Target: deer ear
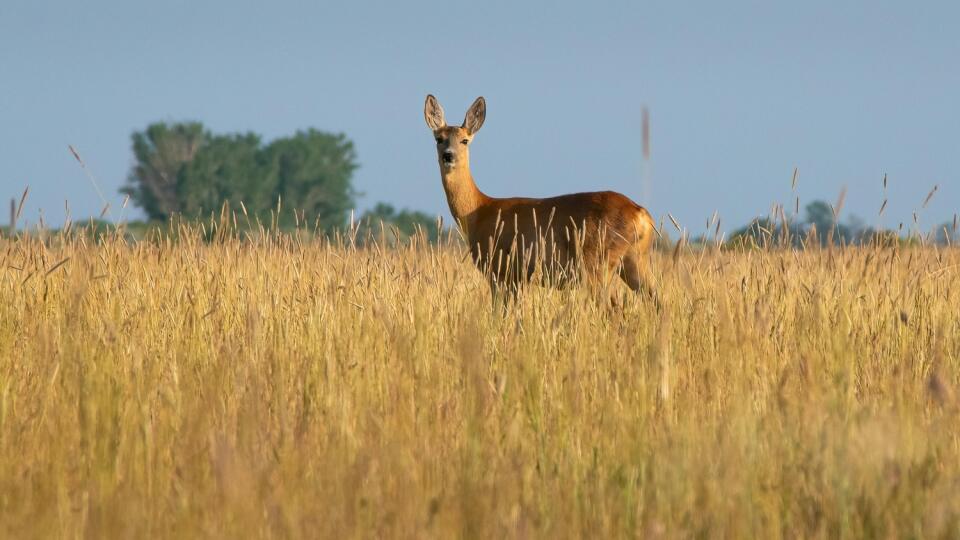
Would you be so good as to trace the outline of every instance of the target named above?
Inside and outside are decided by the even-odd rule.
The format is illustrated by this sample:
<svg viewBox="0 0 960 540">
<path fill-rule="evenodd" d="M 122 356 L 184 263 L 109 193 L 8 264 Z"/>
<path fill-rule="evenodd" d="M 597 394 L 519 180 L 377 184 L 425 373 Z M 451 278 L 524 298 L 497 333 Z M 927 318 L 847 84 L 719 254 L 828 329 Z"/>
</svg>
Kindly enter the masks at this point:
<svg viewBox="0 0 960 540">
<path fill-rule="evenodd" d="M 427 95 L 425 103 L 424 112 L 425 119 L 428 126 L 432 130 L 440 129 L 446 126 L 443 110 L 436 98 L 432 95 Z"/>
<path fill-rule="evenodd" d="M 476 99 L 467 112 L 462 127 L 467 129 L 471 135 L 475 134 L 480 129 L 484 122 L 486 113 L 485 99 L 481 96 Z"/>
</svg>

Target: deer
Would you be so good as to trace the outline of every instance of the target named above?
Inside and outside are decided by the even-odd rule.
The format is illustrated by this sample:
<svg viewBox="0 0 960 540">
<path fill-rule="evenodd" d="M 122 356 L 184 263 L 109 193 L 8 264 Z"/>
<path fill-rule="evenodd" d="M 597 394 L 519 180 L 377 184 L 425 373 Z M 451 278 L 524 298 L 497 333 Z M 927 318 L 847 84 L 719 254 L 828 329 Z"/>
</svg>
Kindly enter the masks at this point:
<svg viewBox="0 0 960 540">
<path fill-rule="evenodd" d="M 435 140 L 441 179 L 451 213 L 477 267 L 487 277 L 495 305 L 499 297 L 507 304 L 525 283 L 531 282 L 563 289 L 569 283 L 585 281 L 601 290 L 609 290 L 607 276 L 619 276 L 635 293 L 644 293 L 660 308 L 649 263 L 650 253 L 657 230 L 650 212 L 623 194 L 611 191 L 581 192 L 545 198 L 513 197 L 490 197 L 478 188 L 470 169 L 470 145 L 486 119 L 486 101 L 481 95 L 469 107 L 461 126 L 447 126 L 443 108 L 432 94 L 425 97 L 424 116 Z M 611 304 L 616 307 L 617 301 L 611 292 Z"/>
</svg>

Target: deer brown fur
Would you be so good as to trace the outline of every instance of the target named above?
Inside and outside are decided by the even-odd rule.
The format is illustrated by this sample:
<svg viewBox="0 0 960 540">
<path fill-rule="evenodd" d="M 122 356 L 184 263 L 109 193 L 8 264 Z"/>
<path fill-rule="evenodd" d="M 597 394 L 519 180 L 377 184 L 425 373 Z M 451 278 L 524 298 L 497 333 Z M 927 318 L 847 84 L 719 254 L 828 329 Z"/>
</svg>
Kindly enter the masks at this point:
<svg viewBox="0 0 960 540">
<path fill-rule="evenodd" d="M 634 291 L 644 290 L 655 299 L 649 256 L 656 232 L 654 222 L 648 211 L 623 195 L 612 191 L 577 193 L 546 198 L 490 197 L 478 188 L 470 171 L 469 146 L 486 117 L 485 98 L 479 97 L 469 109 L 461 126 L 446 126 L 443 110 L 434 96 L 428 94 L 425 105 L 425 119 L 435 138 L 442 181 L 451 212 L 469 245 L 475 263 L 487 276 L 495 295 L 505 289 L 515 292 L 520 284 L 535 279 L 542 283 L 560 287 L 573 280 L 584 277 L 593 284 L 602 283 L 605 275 L 618 275 Z"/>
</svg>

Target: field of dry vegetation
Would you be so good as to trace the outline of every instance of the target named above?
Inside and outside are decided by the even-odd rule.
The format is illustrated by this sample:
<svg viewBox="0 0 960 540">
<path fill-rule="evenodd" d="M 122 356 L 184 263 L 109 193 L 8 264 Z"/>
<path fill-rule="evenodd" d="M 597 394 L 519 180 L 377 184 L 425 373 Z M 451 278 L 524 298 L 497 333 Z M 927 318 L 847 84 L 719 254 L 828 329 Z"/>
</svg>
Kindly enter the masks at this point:
<svg viewBox="0 0 960 540">
<path fill-rule="evenodd" d="M 684 249 L 653 256 L 664 310 L 630 297 L 621 316 L 592 301 L 585 290 L 530 289 L 505 315 L 491 309 L 488 287 L 457 244 L 349 247 L 280 234 L 245 237 L 183 229 L 167 237 L 134 243 L 107 236 L 98 241 L 82 237 L 0 239 L 0 532 L 2 537 L 425 537 L 429 538 L 568 537 L 958 537 L 960 526 L 960 250 L 932 247 L 711 251 Z"/>
</svg>

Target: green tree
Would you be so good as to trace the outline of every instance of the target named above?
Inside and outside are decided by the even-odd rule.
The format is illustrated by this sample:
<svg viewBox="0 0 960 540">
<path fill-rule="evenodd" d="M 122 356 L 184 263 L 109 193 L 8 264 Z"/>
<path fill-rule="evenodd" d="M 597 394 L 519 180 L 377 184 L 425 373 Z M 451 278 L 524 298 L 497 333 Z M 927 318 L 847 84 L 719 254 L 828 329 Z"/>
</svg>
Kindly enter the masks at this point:
<svg viewBox="0 0 960 540">
<path fill-rule="evenodd" d="M 142 208 L 150 220 L 165 220 L 181 210 L 181 199 L 178 194 L 178 179 L 183 166 L 192 160 L 207 141 L 209 137 L 200 123 L 190 122 L 169 125 L 162 123 L 151 124 L 142 132 L 135 132 L 132 136 L 132 148 L 135 162 L 127 178 L 127 185 L 119 191 L 129 195 L 133 203 Z"/>
<path fill-rule="evenodd" d="M 133 203 L 142 208 L 150 220 L 166 220 L 176 213 L 192 218 L 219 211 L 225 201 L 236 208 L 242 201 L 250 213 L 263 217 L 276 207 L 278 198 L 282 201 L 281 225 L 293 224 L 295 209 L 312 224 L 314 220 L 325 230 L 344 226 L 357 193 L 352 186 L 352 175 L 358 165 L 353 144 L 342 134 L 330 134 L 311 129 L 264 145 L 257 134 L 211 135 L 198 123 L 154 123 L 131 137 L 135 162 L 128 176 L 128 183 L 121 191 L 130 195 Z"/>
<path fill-rule="evenodd" d="M 820 244 L 826 244 L 831 237 L 836 242 L 843 242 L 849 244 L 867 241 L 876 233 L 873 229 L 867 226 L 862 219 L 857 216 L 853 215 L 848 218 L 846 223 L 841 223 L 836 220 L 833 209 L 827 202 L 817 200 L 805 206 L 806 214 L 806 223 L 810 226 L 815 226 Z"/>
<path fill-rule="evenodd" d="M 276 140 L 265 148 L 266 159 L 276 174 L 275 195 L 280 195 L 283 206 L 303 212 L 309 220 L 317 219 L 322 230 L 341 227 L 346 223 L 350 210 L 354 207 L 357 194 L 351 183 L 352 174 L 358 167 L 353 143 L 342 134 L 335 135 L 311 129 L 298 132 L 293 136 Z M 294 219 L 291 213 L 284 213 L 280 223 L 290 224 Z"/>
<path fill-rule="evenodd" d="M 179 173 L 177 194 L 180 204 L 180 212 L 187 217 L 198 217 L 220 210 L 224 202 L 229 202 L 233 208 L 238 208 L 241 201 L 250 211 L 261 215 L 269 211 L 276 176 L 263 158 L 259 136 L 249 133 L 245 134 L 212 136 L 207 143 L 196 155 L 193 160 L 185 164 Z"/>
<path fill-rule="evenodd" d="M 829 204 L 823 201 L 818 200 L 807 204 L 805 208 L 807 224 L 815 226 L 818 236 L 825 238 L 829 231 L 833 228 L 835 223 L 833 211 Z"/>
<path fill-rule="evenodd" d="M 945 222 L 935 227 L 933 231 L 933 237 L 935 242 L 942 245 L 960 245 L 960 227 L 955 219 L 953 222 Z"/>
</svg>

